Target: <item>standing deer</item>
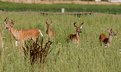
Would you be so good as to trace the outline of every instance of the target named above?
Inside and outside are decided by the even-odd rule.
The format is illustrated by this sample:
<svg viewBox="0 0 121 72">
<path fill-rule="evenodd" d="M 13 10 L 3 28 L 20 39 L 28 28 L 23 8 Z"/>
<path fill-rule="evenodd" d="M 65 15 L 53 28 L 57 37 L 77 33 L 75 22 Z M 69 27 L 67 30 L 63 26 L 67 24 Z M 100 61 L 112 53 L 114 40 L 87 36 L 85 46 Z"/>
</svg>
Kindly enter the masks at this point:
<svg viewBox="0 0 121 72">
<path fill-rule="evenodd" d="M 14 21 L 13 20 L 9 20 L 7 17 L 4 21 L 5 27 L 13 36 L 15 40 L 16 40 L 15 45 L 18 46 L 18 42 L 22 42 L 23 44 L 26 40 L 33 39 L 35 41 L 39 36 L 40 34 L 43 38 L 43 35 L 41 31 L 42 30 L 37 29 L 33 29 L 23 30 L 18 30 L 13 27 L 14 25 Z"/>
<path fill-rule="evenodd" d="M 81 23 L 81 25 L 79 26 L 76 25 L 76 22 L 73 23 L 76 30 L 76 33 L 74 34 L 70 34 L 68 37 L 67 42 L 72 41 L 70 42 L 77 43 L 77 45 L 80 41 L 80 33 L 82 32 L 83 24 L 85 23 Z"/>
<path fill-rule="evenodd" d="M 100 34 L 99 38 L 101 45 L 104 44 L 106 48 L 107 47 L 108 47 L 112 41 L 113 37 L 116 36 L 116 32 L 115 34 L 112 30 L 112 28 L 108 30 L 109 34 L 108 38 L 105 34 L 101 33 L 103 34 Z"/>
<path fill-rule="evenodd" d="M 52 22 L 51 20 L 49 24 L 48 20 L 47 18 L 46 23 L 46 29 L 47 27 L 46 33 L 48 36 L 48 40 L 53 39 L 55 37 L 55 33 L 54 29 L 50 27 L 50 25 Z"/>
</svg>

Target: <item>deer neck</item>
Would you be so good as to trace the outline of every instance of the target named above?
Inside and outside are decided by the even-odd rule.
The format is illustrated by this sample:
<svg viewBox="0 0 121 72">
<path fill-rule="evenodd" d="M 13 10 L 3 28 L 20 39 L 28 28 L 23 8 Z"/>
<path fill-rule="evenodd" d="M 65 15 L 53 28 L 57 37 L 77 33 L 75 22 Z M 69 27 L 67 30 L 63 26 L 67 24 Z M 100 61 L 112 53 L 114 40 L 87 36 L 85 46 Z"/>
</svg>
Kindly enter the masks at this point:
<svg viewBox="0 0 121 72">
<path fill-rule="evenodd" d="M 79 38 L 80 36 L 79 32 L 76 32 L 76 37 Z"/>
<path fill-rule="evenodd" d="M 52 31 L 52 28 L 49 26 L 47 26 L 47 32 Z"/>
<path fill-rule="evenodd" d="M 50 30 L 51 29 L 49 24 L 48 26 L 47 24 L 47 30 Z"/>
<path fill-rule="evenodd" d="M 9 31 L 11 32 L 15 39 L 17 39 L 18 33 L 19 33 L 17 29 L 13 28 L 10 28 Z"/>
<path fill-rule="evenodd" d="M 112 42 L 113 36 L 111 35 L 109 35 L 109 43 Z"/>
<path fill-rule="evenodd" d="M 49 25 L 48 27 L 47 25 L 47 32 L 50 28 Z"/>
</svg>

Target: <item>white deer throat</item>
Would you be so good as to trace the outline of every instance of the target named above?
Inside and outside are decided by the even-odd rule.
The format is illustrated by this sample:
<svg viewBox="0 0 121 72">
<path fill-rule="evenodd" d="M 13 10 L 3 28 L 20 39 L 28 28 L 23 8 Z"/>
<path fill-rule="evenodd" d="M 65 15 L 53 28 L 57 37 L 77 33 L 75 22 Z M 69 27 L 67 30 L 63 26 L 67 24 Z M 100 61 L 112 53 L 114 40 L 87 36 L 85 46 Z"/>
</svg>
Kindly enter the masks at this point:
<svg viewBox="0 0 121 72">
<path fill-rule="evenodd" d="M 76 33 L 76 37 L 79 38 L 80 37 L 79 33 Z"/>
<path fill-rule="evenodd" d="M 109 43 L 112 42 L 112 38 L 114 37 L 110 36 L 109 37 Z"/>
</svg>

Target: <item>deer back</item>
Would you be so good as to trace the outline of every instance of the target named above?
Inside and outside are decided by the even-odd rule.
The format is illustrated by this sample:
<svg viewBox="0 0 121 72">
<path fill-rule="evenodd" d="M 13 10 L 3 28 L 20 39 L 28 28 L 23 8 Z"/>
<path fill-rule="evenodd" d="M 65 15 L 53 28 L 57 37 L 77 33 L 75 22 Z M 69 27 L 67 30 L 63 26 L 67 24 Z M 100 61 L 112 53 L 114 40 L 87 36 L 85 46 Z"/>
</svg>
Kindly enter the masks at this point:
<svg viewBox="0 0 121 72">
<path fill-rule="evenodd" d="M 38 37 L 39 37 L 40 34 L 39 29 L 30 29 L 26 30 L 20 30 L 18 33 L 18 38 L 21 40 L 33 39 L 34 37 L 34 39 Z"/>
</svg>

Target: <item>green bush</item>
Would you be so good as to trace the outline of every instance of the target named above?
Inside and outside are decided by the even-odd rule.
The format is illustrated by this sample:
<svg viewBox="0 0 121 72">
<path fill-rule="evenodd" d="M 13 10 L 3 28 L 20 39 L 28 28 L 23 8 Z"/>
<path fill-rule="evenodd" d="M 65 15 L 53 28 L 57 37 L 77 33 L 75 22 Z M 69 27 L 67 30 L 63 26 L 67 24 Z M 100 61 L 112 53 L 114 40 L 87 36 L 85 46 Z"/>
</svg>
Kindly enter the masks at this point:
<svg viewBox="0 0 121 72">
<path fill-rule="evenodd" d="M 120 14 L 121 12 L 121 5 L 89 5 L 75 4 L 30 4 L 16 3 L 4 2 L 0 2 L 0 10 L 5 11 L 34 11 L 49 12 L 60 12 L 61 8 L 65 8 L 65 11 L 68 12 L 98 12 L 105 13 Z"/>
</svg>

